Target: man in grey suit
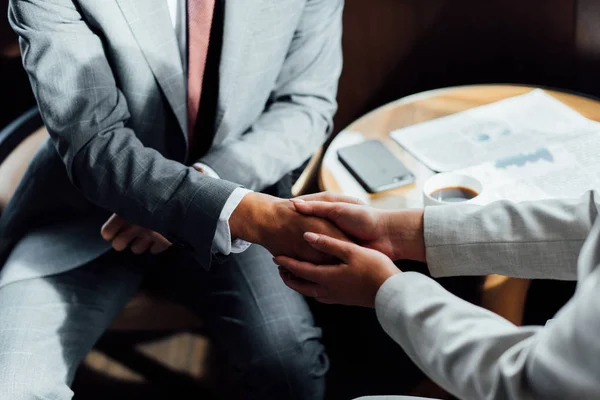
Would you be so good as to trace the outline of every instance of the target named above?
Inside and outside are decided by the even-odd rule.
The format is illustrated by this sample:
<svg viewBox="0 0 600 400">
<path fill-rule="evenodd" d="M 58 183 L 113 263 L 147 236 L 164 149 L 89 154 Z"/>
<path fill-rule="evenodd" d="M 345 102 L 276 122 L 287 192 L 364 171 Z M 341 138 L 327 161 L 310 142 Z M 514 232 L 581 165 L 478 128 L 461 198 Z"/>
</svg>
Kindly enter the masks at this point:
<svg viewBox="0 0 600 400">
<path fill-rule="evenodd" d="M 433 380 L 460 399 L 561 399 L 600 399 L 600 303 L 598 296 L 600 284 L 600 200 L 596 192 L 589 192 L 578 200 L 552 200 L 518 204 L 502 201 L 484 207 L 465 205 L 429 207 L 424 210 L 380 211 L 359 205 L 325 202 L 296 202 L 297 209 L 304 214 L 329 218 L 348 234 L 361 242 L 364 247 L 309 232 L 304 237 L 314 248 L 339 258 L 343 263 L 331 266 L 320 266 L 284 257 L 275 258 L 282 267 L 281 274 L 287 285 L 322 302 L 375 307 L 378 318 L 384 329 Z M 409 259 L 427 262 L 433 277 L 497 274 L 527 278 L 578 280 L 577 292 L 546 326 L 518 327 L 495 314 L 459 299 L 446 291 L 432 279 L 414 272 L 401 272 L 390 259 Z"/>
<path fill-rule="evenodd" d="M 38 152 L 0 220 L 0 252 L 7 258 L 0 274 L 0 398 L 13 400 L 36 398 L 69 399 L 73 394 L 69 387 L 77 367 L 90 348 L 135 292 L 146 271 L 156 264 L 162 280 L 209 325 L 246 398 L 321 399 L 328 362 L 316 327 L 304 299 L 281 284 L 269 252 L 320 261 L 325 259 L 302 240 L 301 232 L 309 229 L 344 238 L 335 226 L 318 218 L 299 215 L 288 201 L 264 194 L 307 159 L 331 130 L 338 76 L 341 69 L 341 28 L 342 0 L 106 0 L 10 0 L 9 20 L 20 38 L 23 61 L 51 139 Z M 136 253 L 159 252 L 174 243 L 161 257 L 112 252 L 110 242 L 121 250 L 130 246 Z M 114 244 L 123 229 L 131 242 Z M 110 218 L 104 232 L 107 242 L 100 235 L 100 228 Z"/>
</svg>

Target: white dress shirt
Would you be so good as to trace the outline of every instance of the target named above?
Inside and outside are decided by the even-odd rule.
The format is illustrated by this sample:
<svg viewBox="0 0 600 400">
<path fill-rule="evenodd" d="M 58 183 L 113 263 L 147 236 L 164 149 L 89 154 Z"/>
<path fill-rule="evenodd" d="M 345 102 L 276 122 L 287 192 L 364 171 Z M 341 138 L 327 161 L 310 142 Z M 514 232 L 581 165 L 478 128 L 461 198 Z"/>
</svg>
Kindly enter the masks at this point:
<svg viewBox="0 0 600 400">
<path fill-rule="evenodd" d="M 248 242 L 237 239 L 232 242 L 229 223 L 229 219 L 243 198 L 250 190 L 243 188 L 237 188 L 230 196 L 221 212 L 213 241 L 213 251 L 228 255 L 231 253 L 240 253 L 246 250 L 250 245 Z M 172 23 L 176 34 L 183 66 L 187 76 L 187 14 L 186 0 L 167 0 Z M 209 166 L 202 163 L 196 163 L 195 165 L 200 167 L 206 172 L 208 176 L 219 179 L 219 175 Z"/>
</svg>

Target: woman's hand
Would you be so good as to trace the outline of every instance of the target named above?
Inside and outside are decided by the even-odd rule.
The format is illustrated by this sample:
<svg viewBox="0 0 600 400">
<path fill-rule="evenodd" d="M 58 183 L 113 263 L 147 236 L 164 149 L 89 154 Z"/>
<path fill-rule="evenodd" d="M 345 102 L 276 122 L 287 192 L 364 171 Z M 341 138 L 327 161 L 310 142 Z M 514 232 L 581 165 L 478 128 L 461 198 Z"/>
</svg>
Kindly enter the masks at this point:
<svg viewBox="0 0 600 400">
<path fill-rule="evenodd" d="M 319 194 L 292 199 L 297 210 L 302 214 L 316 216 L 327 219 L 332 222 L 358 244 L 379 251 L 393 260 L 406 259 L 425 261 L 425 247 L 423 233 L 423 210 L 384 211 L 369 207 L 358 202 L 351 202 L 345 197 L 340 198 L 326 193 Z"/>
<path fill-rule="evenodd" d="M 285 284 L 299 293 L 323 303 L 353 305 L 373 308 L 377 292 L 382 284 L 390 277 L 401 272 L 388 257 L 380 252 L 326 236 L 313 233 L 305 233 L 305 240 L 315 249 L 341 260 L 339 264 L 333 265 L 317 265 L 281 256 L 274 259 L 275 263 L 280 265 L 280 274 Z"/>
</svg>

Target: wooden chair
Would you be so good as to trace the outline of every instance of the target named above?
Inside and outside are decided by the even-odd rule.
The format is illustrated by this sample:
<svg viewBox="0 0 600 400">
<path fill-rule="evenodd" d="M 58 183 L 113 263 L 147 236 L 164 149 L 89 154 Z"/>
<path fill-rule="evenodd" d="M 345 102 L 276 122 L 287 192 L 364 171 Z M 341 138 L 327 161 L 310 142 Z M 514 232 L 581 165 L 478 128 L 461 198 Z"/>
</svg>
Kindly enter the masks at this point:
<svg viewBox="0 0 600 400">
<path fill-rule="evenodd" d="M 48 136 L 37 109 L 32 109 L 4 129 L 0 133 L 0 213 L 2 211 L 14 193 L 25 172 L 30 161 L 43 142 Z"/>
</svg>

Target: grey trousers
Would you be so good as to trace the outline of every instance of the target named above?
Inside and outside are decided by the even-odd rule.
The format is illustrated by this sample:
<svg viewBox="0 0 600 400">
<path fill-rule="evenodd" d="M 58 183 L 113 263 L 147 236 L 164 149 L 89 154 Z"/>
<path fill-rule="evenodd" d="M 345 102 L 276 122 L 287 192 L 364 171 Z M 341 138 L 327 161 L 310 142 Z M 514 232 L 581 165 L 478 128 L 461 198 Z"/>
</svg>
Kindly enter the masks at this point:
<svg viewBox="0 0 600 400">
<path fill-rule="evenodd" d="M 192 262 L 167 259 L 155 267 L 165 286 L 208 324 L 214 342 L 222 351 L 245 399 L 321 399 L 324 394 L 324 376 L 328 368 L 328 360 L 321 342 L 321 330 L 315 326 L 309 309 L 303 298 L 284 286 L 269 253 L 259 246 L 253 246 L 244 253 L 230 257 L 222 264 L 215 264 L 208 272 Z M 0 399 L 20 400 L 31 399 L 58 400 L 73 398 L 71 384 L 78 366 L 106 328 L 136 292 L 149 267 L 132 256 L 112 252 L 87 265 L 59 275 L 16 282 L 0 288 Z"/>
</svg>

